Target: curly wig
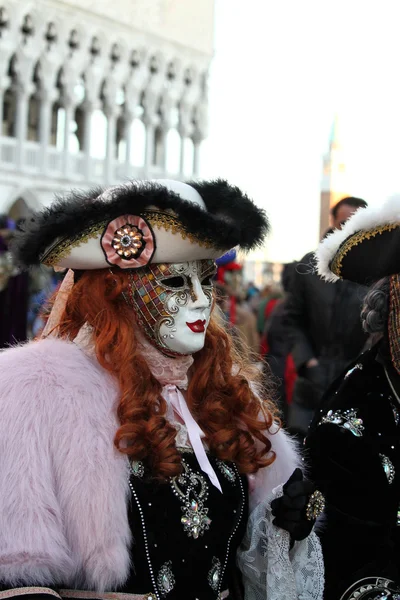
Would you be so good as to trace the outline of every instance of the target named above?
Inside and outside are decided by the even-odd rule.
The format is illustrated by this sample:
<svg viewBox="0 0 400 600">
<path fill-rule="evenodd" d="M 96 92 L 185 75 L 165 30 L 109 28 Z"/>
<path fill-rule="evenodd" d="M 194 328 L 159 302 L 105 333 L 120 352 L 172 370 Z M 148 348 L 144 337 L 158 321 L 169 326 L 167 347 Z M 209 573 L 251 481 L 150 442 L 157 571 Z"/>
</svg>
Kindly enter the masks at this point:
<svg viewBox="0 0 400 600">
<path fill-rule="evenodd" d="M 390 277 L 385 277 L 375 283 L 369 290 L 365 297 L 361 313 L 362 324 L 364 331 L 370 334 L 383 334 L 387 328 L 388 317 L 389 313 L 390 281 Z"/>
<path fill-rule="evenodd" d="M 117 379 L 120 392 L 118 411 L 120 426 L 115 435 L 115 444 L 119 451 L 127 455 L 133 460 L 145 461 L 156 478 L 165 478 L 179 474 L 181 470 L 181 459 L 175 445 L 176 430 L 166 419 L 166 402 L 161 394 L 162 386 L 151 373 L 144 356 L 139 349 L 135 333 L 137 326 L 132 309 L 124 302 L 122 294 L 128 286 L 128 274 L 122 271 L 84 271 L 71 290 L 60 324 L 59 336 L 73 340 L 85 322 L 92 326 L 95 351 L 100 365 Z M 271 464 L 275 458 L 269 439 L 264 434 L 277 421 L 276 410 L 272 402 L 261 400 L 248 383 L 257 379 L 257 370 L 236 354 L 230 337 L 213 316 L 208 328 L 204 348 L 195 354 L 187 395 L 188 406 L 205 434 L 205 441 L 212 453 L 223 460 L 234 461 L 241 473 L 254 473 L 260 468 Z"/>
</svg>

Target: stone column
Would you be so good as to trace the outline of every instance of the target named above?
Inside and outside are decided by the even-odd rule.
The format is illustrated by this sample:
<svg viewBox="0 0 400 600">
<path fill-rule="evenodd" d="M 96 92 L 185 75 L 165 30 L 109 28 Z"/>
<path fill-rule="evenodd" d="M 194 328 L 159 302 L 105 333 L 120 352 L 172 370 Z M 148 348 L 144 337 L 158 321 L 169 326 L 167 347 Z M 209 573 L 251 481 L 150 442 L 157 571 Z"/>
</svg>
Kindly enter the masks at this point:
<svg viewBox="0 0 400 600">
<path fill-rule="evenodd" d="M 92 132 L 92 118 L 95 108 L 92 102 L 86 102 L 83 107 L 84 115 L 83 128 L 82 151 L 84 155 L 84 159 L 85 165 L 84 172 L 85 180 L 90 183 L 92 176 L 91 144 Z"/>
<path fill-rule="evenodd" d="M 3 133 L 3 118 L 4 94 L 4 88 L 3 88 L 0 83 L 0 138 L 2 137 Z"/>
<path fill-rule="evenodd" d="M 194 138 L 193 141 L 193 147 L 194 151 L 193 156 L 193 175 L 195 178 L 199 177 L 200 163 L 200 157 L 201 141 L 203 141 L 199 138 Z"/>
<path fill-rule="evenodd" d="M 207 137 L 208 129 L 208 103 L 206 98 L 196 106 L 194 116 L 194 129 L 192 137 L 194 147 L 193 162 L 193 174 L 196 178 L 199 176 L 200 164 L 200 153 L 202 141 Z"/>
<path fill-rule="evenodd" d="M 105 169 L 104 173 L 105 179 L 105 183 L 110 183 L 115 180 L 116 149 L 116 133 L 117 115 L 114 107 L 109 107 L 104 110 L 107 118 L 107 133 L 106 146 Z"/>
<path fill-rule="evenodd" d="M 50 138 L 52 107 L 52 102 L 49 93 L 44 90 L 40 95 L 39 100 L 40 104 L 39 119 L 39 133 L 40 155 L 40 168 L 42 173 L 46 173 L 48 164 L 48 150 Z"/>
<path fill-rule="evenodd" d="M 184 170 L 185 156 L 185 141 L 186 137 L 184 131 L 180 130 L 179 132 L 180 136 L 180 156 L 179 171 L 180 177 L 183 177 Z"/>
<path fill-rule="evenodd" d="M 153 164 L 154 151 L 155 133 L 155 128 L 154 124 L 152 120 L 145 118 L 144 122 L 146 129 L 146 135 L 145 158 L 145 163 L 144 167 L 145 171 L 145 178 L 149 177 L 150 171 Z"/>
<path fill-rule="evenodd" d="M 64 178 L 70 178 L 70 159 L 69 142 L 69 138 L 71 130 L 71 124 L 74 118 L 74 114 L 75 108 L 74 104 L 70 101 L 64 103 L 65 116 L 64 131 L 64 143 L 62 165 L 62 170 Z"/>
<path fill-rule="evenodd" d="M 18 169 L 21 170 L 24 164 L 24 156 L 25 144 L 27 137 L 28 110 L 29 108 L 29 90 L 21 84 L 17 84 L 16 103 L 16 152 L 17 150 L 16 162 Z"/>
<path fill-rule="evenodd" d="M 126 113 L 124 119 L 124 138 L 126 146 L 125 161 L 125 166 L 126 172 L 128 175 L 131 168 L 132 137 L 131 135 L 131 131 L 133 120 L 133 114 L 129 113 Z"/>
</svg>

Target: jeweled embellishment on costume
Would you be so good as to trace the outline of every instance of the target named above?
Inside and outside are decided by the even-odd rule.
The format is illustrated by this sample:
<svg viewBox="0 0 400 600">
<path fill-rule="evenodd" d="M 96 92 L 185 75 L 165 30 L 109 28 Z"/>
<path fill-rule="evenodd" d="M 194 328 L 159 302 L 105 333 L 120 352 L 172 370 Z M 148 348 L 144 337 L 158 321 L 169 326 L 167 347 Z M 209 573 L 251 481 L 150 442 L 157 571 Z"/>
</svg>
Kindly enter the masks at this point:
<svg viewBox="0 0 400 600">
<path fill-rule="evenodd" d="M 320 425 L 324 423 L 331 423 L 348 430 L 357 437 L 362 437 L 364 429 L 363 420 L 359 418 L 357 413 L 357 409 L 349 409 L 344 411 L 339 410 L 335 411 L 330 410 L 321 420 L 319 424 Z"/>
<path fill-rule="evenodd" d="M 213 557 L 212 562 L 212 566 L 209 572 L 207 577 L 209 585 L 214 591 L 218 591 L 219 586 L 221 578 L 221 574 L 222 568 L 221 563 L 217 557 Z"/>
<path fill-rule="evenodd" d="M 381 458 L 382 464 L 384 471 L 390 485 L 394 480 L 395 476 L 395 468 L 393 464 L 387 456 L 382 454 L 379 454 L 380 458 Z"/>
<path fill-rule="evenodd" d="M 398 426 L 400 422 L 400 415 L 399 411 L 397 407 L 391 398 L 389 398 L 389 402 L 390 402 L 394 418 L 396 426 Z"/>
<path fill-rule="evenodd" d="M 112 241 L 112 245 L 118 255 L 127 260 L 134 258 L 137 256 L 143 245 L 143 233 L 135 226 L 127 223 L 123 226 L 116 230 Z"/>
<path fill-rule="evenodd" d="M 165 597 L 168 593 L 172 591 L 175 585 L 175 578 L 171 569 L 172 563 L 170 560 L 161 567 L 157 577 L 157 585 L 160 593 L 162 597 Z"/>
<path fill-rule="evenodd" d="M 226 479 L 232 483 L 234 483 L 236 479 L 236 475 L 233 469 L 228 466 L 225 462 L 219 459 L 216 459 L 216 462 L 219 469 Z"/>
<path fill-rule="evenodd" d="M 211 520 L 208 516 L 208 509 L 204 504 L 208 497 L 208 486 L 205 478 L 201 475 L 191 470 L 183 457 L 182 459 L 183 472 L 178 476 L 171 479 L 171 485 L 173 492 L 185 505 L 181 508 L 183 515 L 181 520 L 184 530 L 188 536 L 197 539 L 210 527 Z"/>
<path fill-rule="evenodd" d="M 144 466 L 142 462 L 140 461 L 131 461 L 130 466 L 130 472 L 133 476 L 141 478 L 144 476 Z"/>
<path fill-rule="evenodd" d="M 363 369 L 363 365 L 361 363 L 357 363 L 356 365 L 345 374 L 345 378 L 347 378 L 354 372 L 358 370 L 362 370 Z"/>
<path fill-rule="evenodd" d="M 312 521 L 317 519 L 321 515 L 325 508 L 325 499 L 322 493 L 317 489 L 311 496 L 306 508 L 306 516 L 307 520 Z"/>
<path fill-rule="evenodd" d="M 393 580 L 381 577 L 366 577 L 354 583 L 351 587 L 347 589 L 341 597 L 340 600 L 395 600 L 400 600 L 400 590 Z"/>
<path fill-rule="evenodd" d="M 188 534 L 188 536 L 197 539 L 199 535 L 203 535 L 204 531 L 209 528 L 211 520 L 207 515 L 208 509 L 196 500 L 192 499 L 189 503 L 185 505 L 184 514 L 181 519 L 184 529 Z"/>
</svg>

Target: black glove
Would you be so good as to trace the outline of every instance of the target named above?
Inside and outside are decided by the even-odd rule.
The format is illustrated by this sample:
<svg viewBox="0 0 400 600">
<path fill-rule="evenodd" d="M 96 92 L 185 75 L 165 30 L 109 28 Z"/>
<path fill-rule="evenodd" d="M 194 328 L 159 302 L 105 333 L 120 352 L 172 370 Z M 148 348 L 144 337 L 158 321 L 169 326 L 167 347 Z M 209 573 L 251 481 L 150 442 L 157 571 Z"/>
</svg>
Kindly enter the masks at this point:
<svg viewBox="0 0 400 600">
<path fill-rule="evenodd" d="M 316 489 L 315 485 L 311 481 L 303 480 L 303 474 L 301 469 L 297 468 L 283 487 L 283 496 L 275 499 L 271 502 L 272 513 L 274 516 L 273 524 L 289 532 L 292 542 L 305 539 L 311 532 L 315 521 L 307 519 L 306 512 L 306 508 L 312 495 Z"/>
</svg>

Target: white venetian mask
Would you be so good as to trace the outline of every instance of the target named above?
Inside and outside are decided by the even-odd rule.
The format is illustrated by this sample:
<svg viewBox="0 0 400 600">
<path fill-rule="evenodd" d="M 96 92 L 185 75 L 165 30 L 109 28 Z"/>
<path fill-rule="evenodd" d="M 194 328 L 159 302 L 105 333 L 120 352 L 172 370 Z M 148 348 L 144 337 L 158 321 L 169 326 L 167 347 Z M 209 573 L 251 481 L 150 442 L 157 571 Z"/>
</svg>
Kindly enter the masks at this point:
<svg viewBox="0 0 400 600">
<path fill-rule="evenodd" d="M 152 264 L 132 272 L 129 290 L 130 303 L 134 308 L 138 321 L 149 339 L 165 354 L 171 356 L 192 354 L 202 349 L 204 345 L 206 330 L 209 322 L 212 306 L 212 278 L 217 270 L 213 260 L 203 260 L 172 264 Z"/>
</svg>

